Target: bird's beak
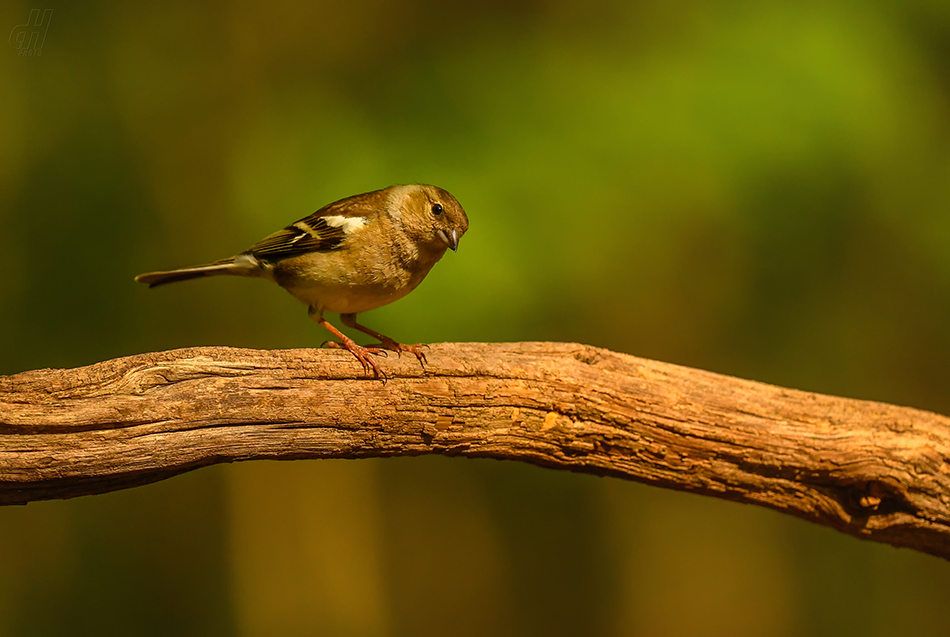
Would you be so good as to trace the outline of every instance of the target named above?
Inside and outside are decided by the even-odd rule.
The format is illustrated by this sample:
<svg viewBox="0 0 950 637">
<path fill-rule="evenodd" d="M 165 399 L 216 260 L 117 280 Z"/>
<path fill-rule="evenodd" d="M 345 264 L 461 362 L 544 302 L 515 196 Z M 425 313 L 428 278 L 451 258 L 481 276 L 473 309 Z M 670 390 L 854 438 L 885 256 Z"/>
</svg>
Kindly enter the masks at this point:
<svg viewBox="0 0 950 637">
<path fill-rule="evenodd" d="M 442 239 L 453 252 L 457 252 L 459 239 L 458 238 L 457 230 L 453 229 L 448 233 L 440 229 L 438 232 L 438 236 Z"/>
</svg>

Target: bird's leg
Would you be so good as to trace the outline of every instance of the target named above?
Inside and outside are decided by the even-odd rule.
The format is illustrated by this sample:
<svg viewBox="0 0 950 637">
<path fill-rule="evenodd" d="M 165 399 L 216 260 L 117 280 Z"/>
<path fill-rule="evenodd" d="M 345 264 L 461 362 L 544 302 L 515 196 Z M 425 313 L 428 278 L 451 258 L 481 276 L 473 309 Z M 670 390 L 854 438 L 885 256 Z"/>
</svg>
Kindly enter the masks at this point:
<svg viewBox="0 0 950 637">
<path fill-rule="evenodd" d="M 373 372 L 376 378 L 386 381 L 386 376 L 378 364 L 370 354 L 376 354 L 385 353 L 374 347 L 364 347 L 357 344 L 351 339 L 338 330 L 318 313 L 311 311 L 310 316 L 340 340 L 339 342 L 333 341 L 324 342 L 324 346 L 334 348 L 345 349 L 354 355 L 363 367 L 365 373 Z"/>
<path fill-rule="evenodd" d="M 387 336 L 381 334 L 371 329 L 356 322 L 356 314 L 341 314 L 341 321 L 347 326 L 359 330 L 380 341 L 377 347 L 379 347 L 399 353 L 404 352 L 408 352 L 415 355 L 424 369 L 427 361 L 424 353 L 422 350 L 423 345 L 410 345 L 402 344 Z"/>
</svg>

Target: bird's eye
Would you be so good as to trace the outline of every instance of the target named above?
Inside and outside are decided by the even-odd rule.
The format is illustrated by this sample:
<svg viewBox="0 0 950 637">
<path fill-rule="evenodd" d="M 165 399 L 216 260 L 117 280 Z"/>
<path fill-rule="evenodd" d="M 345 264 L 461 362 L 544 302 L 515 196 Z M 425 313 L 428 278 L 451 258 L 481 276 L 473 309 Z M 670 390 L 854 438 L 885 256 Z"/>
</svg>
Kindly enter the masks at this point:
<svg viewBox="0 0 950 637">
<path fill-rule="evenodd" d="M 436 216 L 441 216 L 443 212 L 443 208 L 441 204 L 437 203 L 436 203 L 432 205 L 431 210 L 432 214 Z"/>
</svg>

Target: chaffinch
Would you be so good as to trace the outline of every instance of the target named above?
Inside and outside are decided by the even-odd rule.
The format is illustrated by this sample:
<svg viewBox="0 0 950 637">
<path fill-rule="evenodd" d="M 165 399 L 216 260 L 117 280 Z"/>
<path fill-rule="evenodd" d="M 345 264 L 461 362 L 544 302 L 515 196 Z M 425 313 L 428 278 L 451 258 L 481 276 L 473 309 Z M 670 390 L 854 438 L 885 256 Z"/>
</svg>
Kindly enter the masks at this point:
<svg viewBox="0 0 950 637">
<path fill-rule="evenodd" d="M 424 367 L 426 359 L 419 345 L 404 345 L 356 322 L 357 314 L 383 306 L 401 298 L 416 288 L 447 249 L 457 250 L 459 241 L 468 228 L 468 218 L 458 201 L 446 190 L 430 185 L 396 185 L 384 189 L 353 196 L 335 202 L 267 237 L 238 255 L 206 265 L 174 270 L 141 274 L 134 279 L 150 287 L 207 276 L 230 275 L 270 279 L 308 306 L 309 315 L 339 339 L 324 344 L 350 351 L 362 365 L 367 374 L 371 369 L 377 379 L 386 376 L 370 354 L 380 354 L 386 350 L 413 353 Z M 343 324 L 378 339 L 380 343 L 361 347 L 324 319 L 325 311 L 339 313 Z"/>
</svg>

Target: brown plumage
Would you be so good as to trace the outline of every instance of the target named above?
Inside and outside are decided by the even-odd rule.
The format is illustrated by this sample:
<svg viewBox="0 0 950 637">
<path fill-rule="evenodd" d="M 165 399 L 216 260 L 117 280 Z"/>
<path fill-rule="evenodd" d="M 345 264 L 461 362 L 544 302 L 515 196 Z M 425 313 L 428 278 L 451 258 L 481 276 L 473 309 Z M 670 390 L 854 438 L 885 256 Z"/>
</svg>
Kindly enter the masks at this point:
<svg viewBox="0 0 950 637">
<path fill-rule="evenodd" d="M 393 302 L 415 289 L 448 248 L 457 250 L 459 240 L 468 228 L 467 216 L 457 200 L 447 191 L 431 185 L 398 185 L 337 201 L 267 237 L 239 255 L 206 265 L 139 275 L 135 280 L 151 287 L 201 277 L 223 275 L 258 277 L 272 280 L 308 306 L 310 316 L 341 340 L 327 345 L 348 349 L 360 362 L 368 373 L 371 369 L 377 378 L 386 377 L 371 355 L 386 350 L 412 352 L 424 365 L 425 357 L 419 345 L 403 345 L 356 322 L 356 315 Z M 326 321 L 323 315 L 326 311 L 340 313 L 343 324 L 378 338 L 380 343 L 367 347 L 359 346 Z"/>
</svg>

